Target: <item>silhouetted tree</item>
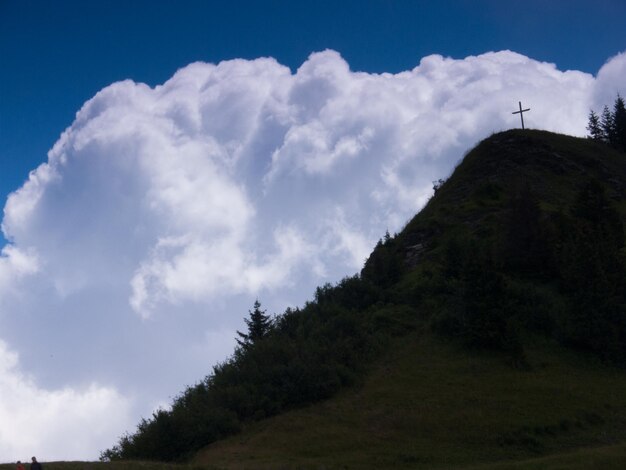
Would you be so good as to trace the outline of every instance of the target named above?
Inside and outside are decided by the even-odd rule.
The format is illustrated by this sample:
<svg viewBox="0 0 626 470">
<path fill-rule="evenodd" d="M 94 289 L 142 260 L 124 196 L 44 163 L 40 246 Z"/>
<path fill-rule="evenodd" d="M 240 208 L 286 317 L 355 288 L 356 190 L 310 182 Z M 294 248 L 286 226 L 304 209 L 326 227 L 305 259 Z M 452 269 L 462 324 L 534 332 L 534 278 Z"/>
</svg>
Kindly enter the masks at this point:
<svg viewBox="0 0 626 470">
<path fill-rule="evenodd" d="M 613 115 L 607 105 L 605 105 L 602 113 L 601 120 L 601 124 L 603 135 L 603 140 L 610 145 L 614 146 L 615 137 L 614 122 Z"/>
<path fill-rule="evenodd" d="M 589 117 L 587 128 L 588 132 L 589 130 L 589 135 L 593 140 L 602 141 L 604 140 L 604 133 L 601 125 L 599 116 L 591 109 Z"/>
<path fill-rule="evenodd" d="M 626 152 L 626 107 L 623 98 L 618 94 L 614 104 L 613 116 L 613 124 L 615 136 L 614 137 L 614 145 L 618 150 Z"/>
<path fill-rule="evenodd" d="M 261 305 L 257 298 L 254 304 L 252 311 L 249 311 L 249 318 L 245 318 L 244 320 L 248 328 L 248 334 L 237 331 L 238 336 L 242 339 L 237 338 L 236 340 L 238 344 L 244 348 L 248 347 L 266 336 L 270 330 L 272 325 L 272 320 L 266 313 L 266 311 L 260 309 Z"/>
<path fill-rule="evenodd" d="M 603 141 L 619 151 L 626 152 L 626 106 L 622 97 L 618 94 L 613 106 L 613 112 L 606 104 L 600 117 L 592 110 L 590 111 L 587 129 L 591 138 L 595 140 Z"/>
</svg>

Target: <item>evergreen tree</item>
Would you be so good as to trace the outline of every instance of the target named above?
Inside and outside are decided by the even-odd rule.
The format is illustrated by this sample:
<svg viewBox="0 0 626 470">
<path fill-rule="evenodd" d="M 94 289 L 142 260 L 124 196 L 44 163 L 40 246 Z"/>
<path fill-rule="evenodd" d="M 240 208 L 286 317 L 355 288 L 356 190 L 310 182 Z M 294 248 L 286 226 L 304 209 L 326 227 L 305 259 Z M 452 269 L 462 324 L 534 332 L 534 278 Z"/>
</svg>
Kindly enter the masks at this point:
<svg viewBox="0 0 626 470">
<path fill-rule="evenodd" d="M 266 313 L 266 311 L 260 309 L 261 305 L 257 298 L 253 306 L 253 310 L 249 312 L 249 318 L 245 318 L 244 320 L 248 328 L 248 332 L 247 334 L 237 331 L 238 336 L 242 339 L 236 338 L 237 343 L 242 347 L 246 348 L 250 346 L 266 336 L 269 332 L 272 326 L 272 320 Z"/>
<path fill-rule="evenodd" d="M 591 109 L 589 117 L 587 128 L 589 132 L 589 136 L 594 140 L 600 141 L 604 140 L 604 135 L 599 116 Z"/>
<path fill-rule="evenodd" d="M 384 237 L 384 245 L 388 245 L 391 241 L 391 236 L 388 230 L 386 230 Z"/>
<path fill-rule="evenodd" d="M 614 104 L 614 110 L 612 116 L 614 131 L 614 141 L 613 145 L 620 151 L 626 152 L 626 107 L 623 98 L 618 94 Z"/>
<path fill-rule="evenodd" d="M 603 136 L 603 140 L 610 145 L 614 147 L 615 141 L 615 134 L 614 117 L 610 110 L 608 106 L 605 105 L 602 112 L 601 121 L 601 125 Z"/>
<path fill-rule="evenodd" d="M 599 116 L 592 110 L 590 111 L 587 128 L 589 132 L 589 137 L 595 140 L 604 142 L 619 151 L 626 152 L 626 106 L 624 100 L 618 93 L 617 97 L 614 103 L 613 112 L 608 106 L 604 106 L 601 116 Z"/>
</svg>

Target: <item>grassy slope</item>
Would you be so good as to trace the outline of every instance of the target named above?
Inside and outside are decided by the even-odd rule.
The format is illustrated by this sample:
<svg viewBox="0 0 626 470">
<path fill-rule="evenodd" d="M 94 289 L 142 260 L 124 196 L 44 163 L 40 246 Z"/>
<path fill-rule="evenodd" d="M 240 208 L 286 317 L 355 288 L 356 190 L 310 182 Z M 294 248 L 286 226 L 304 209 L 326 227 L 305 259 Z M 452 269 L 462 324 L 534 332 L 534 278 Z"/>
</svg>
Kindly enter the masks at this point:
<svg viewBox="0 0 626 470">
<path fill-rule="evenodd" d="M 468 353 L 425 334 L 414 333 L 394 346 L 360 388 L 347 391 L 332 400 L 252 425 L 242 435 L 211 445 L 196 458 L 197 463 L 214 463 L 220 468 L 293 468 L 297 467 L 330 468 L 455 468 L 474 463 L 518 460 L 519 464 L 492 468 L 571 468 L 571 461 L 615 460 L 617 466 L 626 464 L 625 447 L 619 443 L 626 439 L 626 373 L 547 343 L 525 348 L 532 370 L 524 372 L 510 368 L 505 359 L 491 353 Z M 424 210 L 410 222 L 398 238 L 403 246 L 426 242 L 425 261 L 436 255 L 441 238 L 463 225 L 465 232 L 496 241 L 501 232 L 502 215 L 512 188 L 527 184 L 540 199 L 544 211 L 566 210 L 590 175 L 605 183 L 612 199 L 619 201 L 622 215 L 626 220 L 626 166 L 622 155 L 592 141 L 539 131 L 511 131 L 491 137 L 472 150 Z M 407 275 L 393 290 L 408 292 L 421 276 L 419 268 Z M 539 461 L 537 456 L 569 453 Z M 489 185 L 499 188 L 494 194 Z M 591 464 L 579 468 L 594 468 Z"/>
<path fill-rule="evenodd" d="M 193 463 L 214 465 L 218 468 L 460 468 L 467 464 L 530 459 L 538 456 L 561 453 L 584 447 L 605 446 L 626 440 L 626 374 L 590 359 L 546 343 L 537 342 L 528 352 L 531 370 L 521 371 L 511 368 L 503 357 L 487 353 L 466 352 L 426 334 L 415 333 L 399 340 L 363 384 L 321 404 L 298 410 L 252 425 L 241 435 L 213 444 L 199 454 Z M 584 452 L 588 459 L 599 457 L 626 463 L 626 446 Z M 557 466 L 579 457 L 566 456 L 546 461 L 546 468 L 566 468 Z M 539 468 L 535 460 L 528 466 L 488 466 L 475 468 Z"/>
<path fill-rule="evenodd" d="M 426 231 L 434 234 L 436 239 L 448 229 L 463 226 L 486 237 L 493 236 L 490 232 L 506 204 L 506 195 L 511 193 L 517 187 L 527 184 L 540 201 L 543 211 L 553 211 L 567 208 L 574 200 L 578 191 L 591 175 L 605 185 L 620 210 L 623 219 L 626 223 L 626 167 L 624 155 L 604 145 L 585 139 L 542 131 L 529 131 L 513 130 L 491 136 L 469 152 L 446 183 L 424 209 L 411 220 L 400 235 L 400 241 L 409 246 L 415 242 L 415 234 Z M 501 193 L 489 194 L 489 183 L 501 188 Z"/>
<path fill-rule="evenodd" d="M 619 470 L 625 468 L 626 458 L 626 444 L 625 443 L 595 448 L 588 448 L 557 455 L 541 458 L 531 459 L 519 462 L 503 463 L 473 467 L 467 467 L 463 470 Z"/>
<path fill-rule="evenodd" d="M 60 462 L 41 462 L 46 470 L 199 470 L 207 467 L 196 467 L 189 465 L 177 465 L 152 462 L 140 462 L 132 461 L 108 463 L 98 462 L 70 461 L 66 462 L 58 461 Z M 0 470 L 15 470 L 15 463 L 10 464 L 0 464 Z M 23 461 L 26 468 L 29 468 L 28 463 L 31 460 Z"/>
</svg>

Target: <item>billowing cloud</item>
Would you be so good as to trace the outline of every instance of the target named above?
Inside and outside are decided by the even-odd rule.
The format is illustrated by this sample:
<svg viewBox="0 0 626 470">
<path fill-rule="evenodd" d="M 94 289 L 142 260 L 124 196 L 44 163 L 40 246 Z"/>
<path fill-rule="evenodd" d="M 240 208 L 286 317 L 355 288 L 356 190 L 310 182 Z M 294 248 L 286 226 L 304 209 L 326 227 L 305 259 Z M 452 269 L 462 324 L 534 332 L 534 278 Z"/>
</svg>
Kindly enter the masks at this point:
<svg viewBox="0 0 626 470">
<path fill-rule="evenodd" d="M 114 389 L 100 386 L 93 383 L 79 390 L 68 388 L 49 390 L 39 388 L 33 379 L 18 372 L 18 355 L 7 348 L 6 344 L 0 341 L 0 448 L 0 455 L 5 459 L 27 461 L 34 452 L 43 460 L 61 459 L 70 455 L 78 459 L 93 458 L 94 445 L 115 439 L 122 427 L 131 425 L 130 418 L 130 403 Z"/>
<path fill-rule="evenodd" d="M 333 50 L 313 54 L 295 73 L 270 58 L 190 64 L 157 88 L 125 80 L 107 87 L 86 103 L 49 153 L 47 162 L 31 172 L 26 183 L 7 198 L 2 229 L 9 242 L 0 255 L 0 334 L 23 358 L 23 366 L 46 384 L 42 389 L 24 381 L 42 411 L 46 401 L 79 393 L 87 414 L 101 412 L 88 407 L 96 395 L 105 408 L 117 393 L 146 393 L 145 406 L 132 412 L 143 413 L 211 370 L 210 366 L 229 353 L 233 338 L 218 340 L 215 332 L 234 332 L 257 295 L 270 310 L 304 301 L 318 284 L 357 272 L 378 237 L 398 230 L 429 198 L 434 180 L 447 176 L 465 151 L 490 133 L 518 126 L 517 101 L 532 109 L 525 117 L 527 126 L 584 136 L 588 111 L 608 95 L 609 103 L 622 89 L 626 54 L 613 57 L 595 77 L 578 71 L 565 71 L 507 50 L 456 60 L 436 55 L 423 58 L 414 69 L 397 74 L 356 72 Z M 46 359 L 45 347 L 36 341 L 26 350 L 5 335 L 27 331 L 39 338 L 63 336 L 61 367 Z M 71 390 L 95 380 L 115 386 Z M 2 418 L 0 436 L 13 428 Z M 20 377 L 15 368 L 3 370 L 6 377 Z M 68 442 L 63 452 L 74 455 Z M 59 384 L 72 383 L 69 392 Z"/>
<path fill-rule="evenodd" d="M 217 65 L 195 63 L 181 70 L 168 82 L 153 89 L 127 81 L 109 86 L 87 103 L 50 153 L 48 162 L 33 172 L 28 182 L 10 197 L 5 208 L 4 232 L 17 246 L 26 247 L 42 259 L 59 295 L 66 295 L 91 283 L 121 283 L 131 290 L 128 303 L 145 318 L 162 302 L 173 304 L 186 300 L 206 300 L 223 293 L 250 293 L 279 286 L 300 268 L 322 273 L 328 261 L 309 253 L 321 235 L 332 253 L 345 248 L 347 257 L 355 259 L 343 233 L 332 228 L 337 206 L 352 214 L 348 230 L 370 241 L 386 225 L 394 229 L 416 211 L 430 191 L 430 184 L 469 144 L 485 134 L 516 124 L 510 113 L 518 97 L 532 107 L 531 126 L 582 134 L 594 77 L 578 72 L 560 72 L 554 67 L 508 51 L 457 60 L 431 55 L 410 72 L 378 75 L 352 72 L 337 52 L 327 51 L 313 55 L 294 73 L 270 59 L 228 61 Z M 284 239 L 275 236 L 278 226 L 289 226 Z"/>
<path fill-rule="evenodd" d="M 13 245 L 5 245 L 0 253 L 0 295 L 5 296 L 15 291 L 16 283 L 23 277 L 37 272 L 39 268 L 38 260 L 32 250 L 23 250 Z"/>
<path fill-rule="evenodd" d="M 595 111 L 599 113 L 604 105 L 608 105 L 611 109 L 618 92 L 623 98 L 626 94 L 626 82 L 624 78 L 626 75 L 626 52 L 622 52 L 609 60 L 600 70 L 598 73 L 592 96 L 592 104 Z"/>
</svg>

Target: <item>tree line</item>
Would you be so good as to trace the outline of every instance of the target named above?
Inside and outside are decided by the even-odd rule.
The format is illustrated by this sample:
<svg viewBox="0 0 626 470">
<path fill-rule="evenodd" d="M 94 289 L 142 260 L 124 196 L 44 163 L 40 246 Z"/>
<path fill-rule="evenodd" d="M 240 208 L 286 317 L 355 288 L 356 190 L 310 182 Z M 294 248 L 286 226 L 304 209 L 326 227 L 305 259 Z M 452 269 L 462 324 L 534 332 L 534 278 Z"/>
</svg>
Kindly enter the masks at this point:
<svg viewBox="0 0 626 470">
<path fill-rule="evenodd" d="M 180 461 L 189 458 L 197 451 L 210 443 L 236 433 L 248 423 L 272 416 L 291 408 L 298 407 L 330 397 L 341 388 L 358 380 L 367 365 L 375 355 L 386 334 L 386 326 L 377 327 L 371 306 L 381 299 L 381 289 L 357 274 L 344 279 L 336 285 L 327 284 L 316 289 L 314 300 L 305 304 L 302 308 L 288 308 L 281 314 L 270 317 L 257 299 L 245 320 L 247 331 L 237 333 L 237 346 L 232 356 L 214 367 L 211 373 L 198 383 L 189 387 L 173 400 L 171 407 L 154 412 L 150 418 L 141 420 L 135 431 L 122 436 L 117 444 L 101 453 L 101 460 L 139 460 Z"/>
<path fill-rule="evenodd" d="M 600 116 L 591 109 L 589 116 L 587 128 L 590 138 L 597 141 L 603 142 L 620 151 L 626 152 L 626 107 L 623 98 L 618 94 L 615 100 L 612 111 L 606 104 Z"/>
</svg>

